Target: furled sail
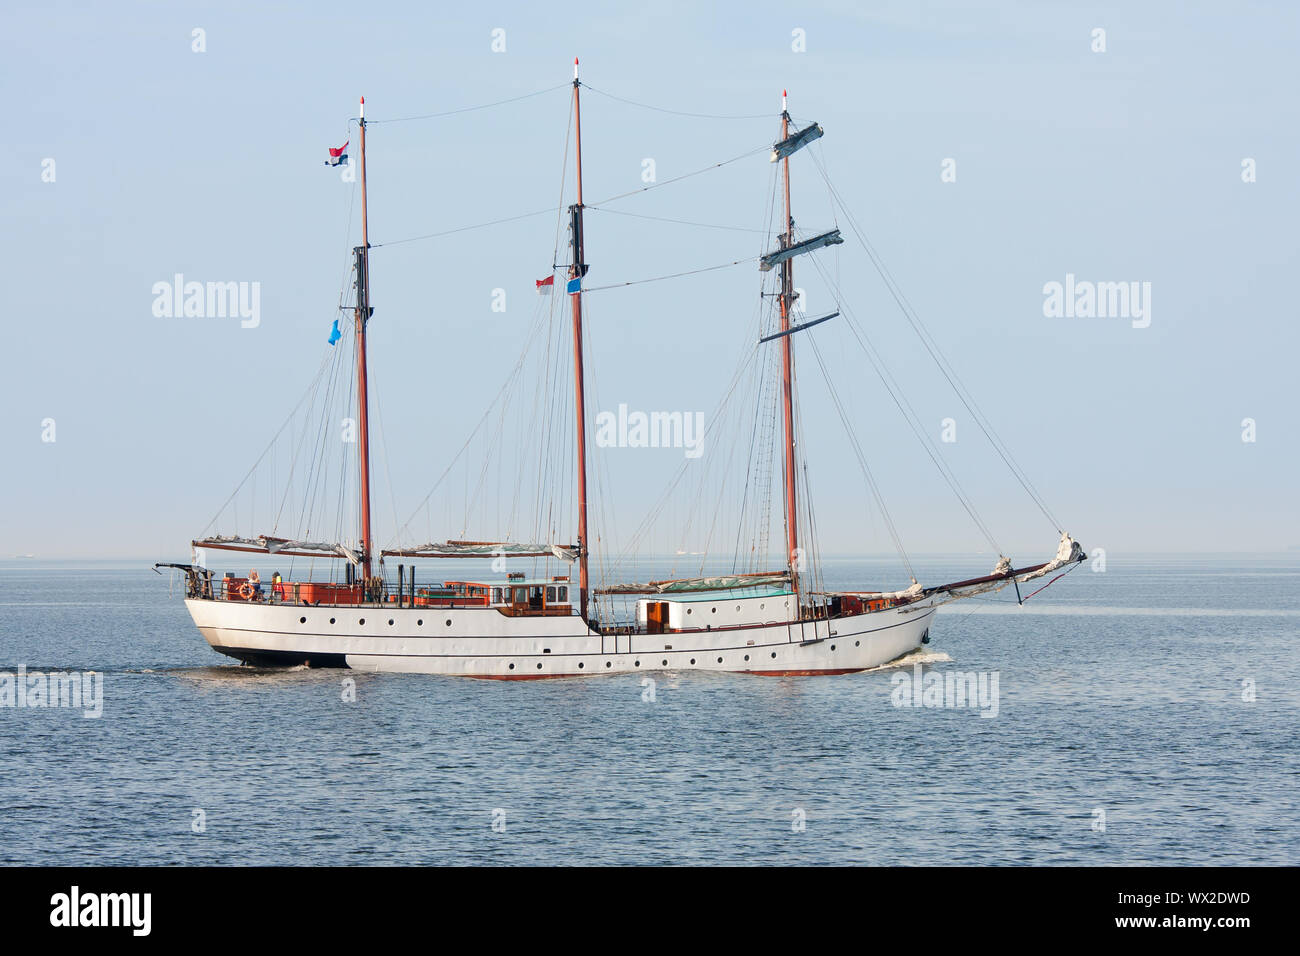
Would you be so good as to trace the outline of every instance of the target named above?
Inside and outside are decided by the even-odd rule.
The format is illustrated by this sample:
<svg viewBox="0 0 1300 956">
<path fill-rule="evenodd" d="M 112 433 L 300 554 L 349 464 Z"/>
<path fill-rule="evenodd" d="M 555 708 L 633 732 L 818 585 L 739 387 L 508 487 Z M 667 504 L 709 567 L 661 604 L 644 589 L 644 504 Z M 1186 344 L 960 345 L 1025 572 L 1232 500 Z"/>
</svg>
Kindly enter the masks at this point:
<svg viewBox="0 0 1300 956">
<path fill-rule="evenodd" d="M 788 571 L 678 579 L 640 583 L 621 584 L 599 589 L 598 594 L 668 594 L 764 587 L 787 587 L 791 579 Z"/>
<path fill-rule="evenodd" d="M 824 130 L 819 124 L 814 122 L 803 129 L 791 134 L 773 146 L 770 162 L 775 162 L 785 158 L 824 135 Z"/>
<path fill-rule="evenodd" d="M 830 231 L 777 250 L 763 256 L 760 260 L 760 271 L 766 272 L 782 262 L 795 256 L 814 251 L 825 246 L 844 243 L 839 229 L 835 229 Z"/>
<path fill-rule="evenodd" d="M 1056 556 L 1045 564 L 1017 569 L 1012 567 L 1009 558 L 1001 556 L 993 572 L 987 576 L 924 589 L 924 595 L 949 595 L 942 603 L 999 591 L 1015 583 L 1021 583 L 1040 578 L 1066 567 L 1074 565 L 1086 559 L 1086 555 L 1081 545 L 1067 534 L 1063 532 Z"/>
<path fill-rule="evenodd" d="M 384 556 L 435 558 L 498 557 L 504 556 L 517 557 L 553 557 L 571 563 L 578 559 L 579 549 L 576 545 L 535 544 L 508 542 L 477 542 L 447 541 L 429 543 L 412 548 L 388 549 L 381 552 Z"/>
<path fill-rule="evenodd" d="M 1081 545 L 1066 533 L 1062 533 L 1056 556 L 1051 561 L 1034 571 L 1019 578 L 1022 582 L 1045 576 L 1063 567 L 1083 561 L 1087 557 Z"/>
<path fill-rule="evenodd" d="M 361 564 L 362 558 L 359 552 L 342 544 L 336 543 L 302 541 L 262 535 L 255 538 L 218 535 L 190 542 L 193 548 L 209 548 L 297 556 L 318 557 L 332 555 L 344 558 L 354 565 Z"/>
</svg>

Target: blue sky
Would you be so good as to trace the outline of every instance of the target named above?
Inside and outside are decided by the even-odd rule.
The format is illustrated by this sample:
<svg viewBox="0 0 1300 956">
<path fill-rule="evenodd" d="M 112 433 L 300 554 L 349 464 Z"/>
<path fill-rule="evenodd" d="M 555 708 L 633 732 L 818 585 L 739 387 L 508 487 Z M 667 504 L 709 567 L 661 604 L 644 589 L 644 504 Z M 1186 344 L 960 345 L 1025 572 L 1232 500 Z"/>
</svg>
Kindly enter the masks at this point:
<svg viewBox="0 0 1300 956">
<path fill-rule="evenodd" d="M 0 67 L 9 115 L 0 165 L 5 223 L 0 252 L 8 305 L 0 425 L 0 557 L 178 556 L 247 471 L 320 365 L 356 228 L 355 189 L 322 165 L 326 148 L 353 137 L 356 96 L 367 96 L 372 244 L 556 206 L 569 102 L 564 89 L 491 110 L 386 126 L 379 121 L 488 103 L 566 83 L 576 54 L 593 89 L 674 110 L 767 118 L 708 121 L 647 110 L 588 91 L 582 105 L 587 201 L 639 188 L 646 157 L 662 181 L 773 142 L 782 87 L 795 115 L 824 125 L 818 156 L 884 261 L 1037 488 L 1084 546 L 1119 551 L 1277 550 L 1300 544 L 1296 488 L 1297 220 L 1297 9 L 1289 4 L 771 3 L 610 5 L 571 16 L 534 4 L 9 4 L 0 13 Z M 371 344 L 387 442 L 379 538 L 418 504 L 499 387 L 537 308 L 532 281 L 546 273 L 556 237 L 553 216 L 374 251 Z M 753 266 L 589 296 L 597 410 L 711 410 L 751 333 L 758 280 Z M 943 418 L 956 419 L 958 441 L 938 446 L 1007 552 L 1027 561 L 1054 550 L 1056 536 L 959 407 L 852 239 L 824 258 L 937 442 Z M 917 552 L 975 552 L 984 544 L 864 364 L 847 327 L 836 319 L 815 331 L 906 545 Z M 756 255 L 762 237 L 591 211 L 586 222 L 592 285 L 637 280 Z M 806 347 L 800 345 L 801 394 L 823 551 L 874 554 L 889 550 Z M 771 169 L 763 155 L 610 205 L 611 210 L 751 228 L 763 225 Z M 178 273 L 195 280 L 260 282 L 261 322 L 154 317 L 152 285 Z M 1043 286 L 1070 273 L 1083 280 L 1151 282 L 1151 323 L 1044 316 Z M 607 533 L 622 541 L 683 461 L 677 450 L 603 449 L 603 467 L 617 493 Z M 795 219 L 810 232 L 836 216 L 808 150 L 794 159 Z M 835 306 L 810 263 L 796 275 L 816 313 Z M 940 180 L 944 159 L 956 159 L 957 181 Z M 1106 52 L 1092 52 L 1094 28 L 1106 30 Z M 1258 181 L 1242 182 L 1244 158 L 1254 159 Z M 505 313 L 491 311 L 496 288 L 508 293 Z M 1244 418 L 1256 420 L 1256 441 L 1242 442 Z M 495 28 L 505 29 L 505 53 L 491 50 Z M 56 422 L 56 441 L 42 441 L 44 419 Z M 193 29 L 204 30 L 205 52 L 192 51 Z"/>
</svg>

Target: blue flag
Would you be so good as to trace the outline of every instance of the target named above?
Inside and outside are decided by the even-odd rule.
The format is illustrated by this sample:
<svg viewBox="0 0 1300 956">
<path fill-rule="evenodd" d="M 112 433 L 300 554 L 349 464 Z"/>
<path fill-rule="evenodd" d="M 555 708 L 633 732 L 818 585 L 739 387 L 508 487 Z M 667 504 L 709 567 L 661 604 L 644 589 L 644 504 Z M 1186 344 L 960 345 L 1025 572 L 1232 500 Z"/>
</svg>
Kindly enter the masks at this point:
<svg viewBox="0 0 1300 956">
<path fill-rule="evenodd" d="M 331 332 L 328 339 L 328 343 L 333 347 L 342 336 L 337 318 L 333 323 Z"/>
<path fill-rule="evenodd" d="M 566 288 L 567 293 L 571 295 L 576 294 L 581 291 L 581 277 L 576 277 L 568 281 Z"/>
</svg>

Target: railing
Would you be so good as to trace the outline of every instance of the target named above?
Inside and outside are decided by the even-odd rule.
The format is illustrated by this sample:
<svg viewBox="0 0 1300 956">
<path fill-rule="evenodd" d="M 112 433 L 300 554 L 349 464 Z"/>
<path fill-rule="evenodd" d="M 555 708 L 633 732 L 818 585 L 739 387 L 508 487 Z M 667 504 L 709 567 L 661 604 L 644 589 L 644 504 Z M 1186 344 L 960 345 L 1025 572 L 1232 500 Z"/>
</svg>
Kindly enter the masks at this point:
<svg viewBox="0 0 1300 956">
<path fill-rule="evenodd" d="M 396 582 L 373 577 L 368 588 L 359 583 L 272 581 L 252 582 L 248 578 L 229 575 L 219 579 L 202 569 L 187 570 L 187 597 L 224 601 L 296 606 L 357 607 L 391 607 L 440 609 L 497 607 L 507 612 L 549 614 L 571 613 L 571 606 L 566 602 L 525 609 L 521 612 L 513 605 L 491 604 L 490 593 L 474 593 L 438 585 L 415 586 L 409 580 Z"/>
<path fill-rule="evenodd" d="M 410 581 L 395 583 L 374 577 L 368 590 L 359 583 L 269 581 L 253 582 L 247 578 L 228 575 L 219 579 L 211 572 L 196 568 L 185 568 L 187 580 L 186 595 L 191 598 L 277 605 L 304 606 L 437 608 L 454 609 L 497 607 L 509 613 L 514 605 L 492 605 L 487 594 L 448 593 L 446 588 L 434 586 L 413 587 Z M 800 621 L 785 622 L 793 625 L 829 620 L 899 606 L 910 602 L 896 598 L 872 600 L 868 595 L 823 595 L 831 600 L 804 607 Z M 594 619 L 591 623 L 606 635 L 634 636 L 707 630 L 711 628 L 684 628 L 651 630 L 647 624 L 625 620 L 615 620 L 603 626 Z M 540 613 L 573 612 L 570 605 L 547 605 Z"/>
</svg>

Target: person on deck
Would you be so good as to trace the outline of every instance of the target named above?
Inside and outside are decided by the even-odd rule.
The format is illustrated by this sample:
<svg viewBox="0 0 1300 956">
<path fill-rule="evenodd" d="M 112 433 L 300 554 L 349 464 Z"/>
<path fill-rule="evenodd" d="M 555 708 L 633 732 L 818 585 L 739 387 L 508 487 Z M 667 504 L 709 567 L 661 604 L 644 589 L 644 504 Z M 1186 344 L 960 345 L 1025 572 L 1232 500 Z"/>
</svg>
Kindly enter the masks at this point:
<svg viewBox="0 0 1300 956">
<path fill-rule="evenodd" d="M 250 570 L 248 578 L 248 582 L 252 585 L 253 591 L 253 596 L 255 600 L 260 600 L 263 595 L 259 572 L 255 568 Z"/>
</svg>

